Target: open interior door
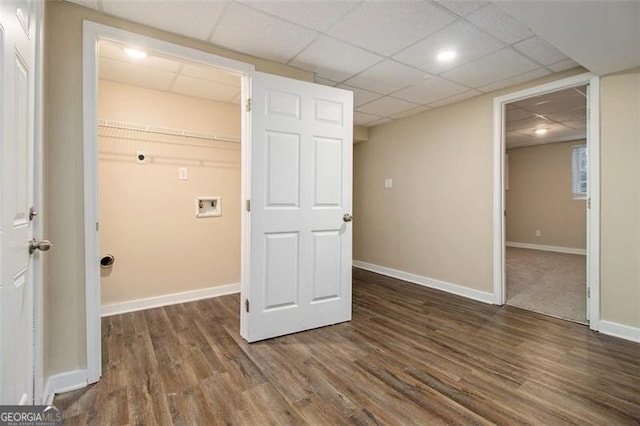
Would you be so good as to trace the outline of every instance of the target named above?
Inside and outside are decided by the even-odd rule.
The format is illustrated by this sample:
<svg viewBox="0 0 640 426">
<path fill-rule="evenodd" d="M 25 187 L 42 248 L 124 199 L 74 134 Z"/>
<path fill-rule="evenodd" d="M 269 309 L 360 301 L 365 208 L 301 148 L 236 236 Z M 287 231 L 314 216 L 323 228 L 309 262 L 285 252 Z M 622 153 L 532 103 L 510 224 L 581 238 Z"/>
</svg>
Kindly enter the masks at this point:
<svg viewBox="0 0 640 426">
<path fill-rule="evenodd" d="M 33 252 L 30 248 L 36 212 L 31 209 L 34 205 L 35 76 L 35 21 L 35 2 L 24 0 L 1 0 L 0 5 L 0 91 L 2 98 L 0 105 L 0 157 L 2 161 L 0 184 L 0 302 L 0 404 L 33 404 L 34 394 L 34 282 L 32 262 Z M 44 241 L 33 247 L 44 249 Z"/>
<path fill-rule="evenodd" d="M 352 146 L 353 96 L 348 91 L 256 72 L 252 76 L 251 98 L 250 201 L 249 226 L 250 240 L 248 276 L 243 289 L 243 337 L 251 342 L 351 320 L 352 210 Z"/>
</svg>

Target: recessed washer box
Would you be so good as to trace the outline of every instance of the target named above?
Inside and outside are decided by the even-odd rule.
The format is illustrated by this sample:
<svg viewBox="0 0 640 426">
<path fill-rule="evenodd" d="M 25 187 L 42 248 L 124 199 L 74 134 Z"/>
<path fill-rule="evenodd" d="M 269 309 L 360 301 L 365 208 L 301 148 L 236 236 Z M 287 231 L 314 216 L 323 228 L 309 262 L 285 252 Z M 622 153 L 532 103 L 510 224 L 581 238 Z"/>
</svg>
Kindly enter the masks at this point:
<svg viewBox="0 0 640 426">
<path fill-rule="evenodd" d="M 221 216 L 221 196 L 197 196 L 195 202 L 196 216 L 197 218 L 210 217 L 216 217 Z"/>
</svg>

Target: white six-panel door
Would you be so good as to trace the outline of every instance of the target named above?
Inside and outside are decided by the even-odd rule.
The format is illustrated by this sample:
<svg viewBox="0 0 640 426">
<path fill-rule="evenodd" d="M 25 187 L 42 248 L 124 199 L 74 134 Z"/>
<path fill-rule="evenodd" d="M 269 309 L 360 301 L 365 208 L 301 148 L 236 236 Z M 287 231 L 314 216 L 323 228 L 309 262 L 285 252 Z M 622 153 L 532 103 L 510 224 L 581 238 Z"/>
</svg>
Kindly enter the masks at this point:
<svg viewBox="0 0 640 426">
<path fill-rule="evenodd" d="M 0 201 L 2 205 L 0 212 L 0 307 L 0 404 L 24 404 L 33 402 L 34 365 L 33 330 L 33 284 L 28 243 L 32 236 L 32 226 L 29 210 L 33 202 L 34 94 L 35 33 L 33 20 L 35 3 L 31 0 L 1 0 L 0 5 L 0 90 L 2 97 L 0 108 L 0 149 L 2 164 Z"/>
<path fill-rule="evenodd" d="M 352 93 L 343 90 L 256 72 L 252 76 L 251 99 L 251 195 L 249 219 L 250 244 L 248 285 L 243 290 L 244 337 L 250 342 L 351 320 L 352 227 L 350 220 L 352 205 Z"/>
</svg>

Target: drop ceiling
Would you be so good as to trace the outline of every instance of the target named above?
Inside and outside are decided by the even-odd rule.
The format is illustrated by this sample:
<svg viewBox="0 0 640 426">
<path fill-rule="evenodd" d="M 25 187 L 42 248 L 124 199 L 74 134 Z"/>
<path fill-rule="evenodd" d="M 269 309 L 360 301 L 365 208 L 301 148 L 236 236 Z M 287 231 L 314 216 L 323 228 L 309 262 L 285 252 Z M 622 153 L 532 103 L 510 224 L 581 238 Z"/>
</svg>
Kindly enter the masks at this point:
<svg viewBox="0 0 640 426">
<path fill-rule="evenodd" d="M 214 101 L 240 104 L 240 76 L 214 67 L 210 67 L 166 57 L 148 51 L 145 59 L 133 59 L 124 52 L 124 46 L 116 43 L 101 41 L 99 47 L 99 79 L 117 82 L 187 96 L 201 98 Z"/>
<path fill-rule="evenodd" d="M 355 102 L 354 124 L 372 126 L 534 79 L 556 72 L 576 67 L 577 63 L 492 3 L 483 0 L 373 1 L 230 1 L 143 1 L 73 0 L 73 2 L 113 15 L 150 26 L 202 40 L 237 51 L 297 67 L 313 72 L 318 83 L 354 91 Z M 436 53 L 446 48 L 455 49 L 459 54 L 452 62 L 444 63 L 435 60 Z M 195 76 L 180 71 L 172 90 L 178 90 Z M 166 85 L 173 70 L 159 69 L 156 78 Z M 117 58 L 105 58 L 105 69 L 109 69 Z M 123 78 L 130 70 L 112 71 Z"/>
<path fill-rule="evenodd" d="M 506 117 L 505 124 L 507 149 L 586 139 L 586 86 L 570 88 L 514 102 L 506 105 Z M 534 132 L 539 129 L 547 129 L 546 133 L 540 136 Z"/>
</svg>

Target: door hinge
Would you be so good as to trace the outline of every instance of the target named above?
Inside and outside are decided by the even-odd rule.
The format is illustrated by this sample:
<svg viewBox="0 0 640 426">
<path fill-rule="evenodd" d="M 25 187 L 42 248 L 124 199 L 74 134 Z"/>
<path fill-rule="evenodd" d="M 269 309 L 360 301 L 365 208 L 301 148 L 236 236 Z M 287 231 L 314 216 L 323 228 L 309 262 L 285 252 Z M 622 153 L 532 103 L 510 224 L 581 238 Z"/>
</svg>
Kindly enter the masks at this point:
<svg viewBox="0 0 640 426">
<path fill-rule="evenodd" d="M 251 204 L 250 199 L 247 199 L 246 202 L 246 211 L 249 212 L 251 211 Z"/>
<path fill-rule="evenodd" d="M 245 299 L 245 309 L 248 314 L 250 310 L 250 304 L 248 299 Z"/>
<path fill-rule="evenodd" d="M 590 209 L 591 209 L 591 198 L 588 198 L 587 201 L 587 208 Z"/>
<path fill-rule="evenodd" d="M 99 231 L 99 222 L 96 222 L 96 231 Z"/>
<path fill-rule="evenodd" d="M 251 111 L 252 107 L 251 97 L 247 99 L 246 107 L 246 111 L 249 112 Z"/>
<path fill-rule="evenodd" d="M 587 298 L 590 298 L 591 297 L 591 293 L 590 288 L 591 287 L 587 288 Z"/>
</svg>

